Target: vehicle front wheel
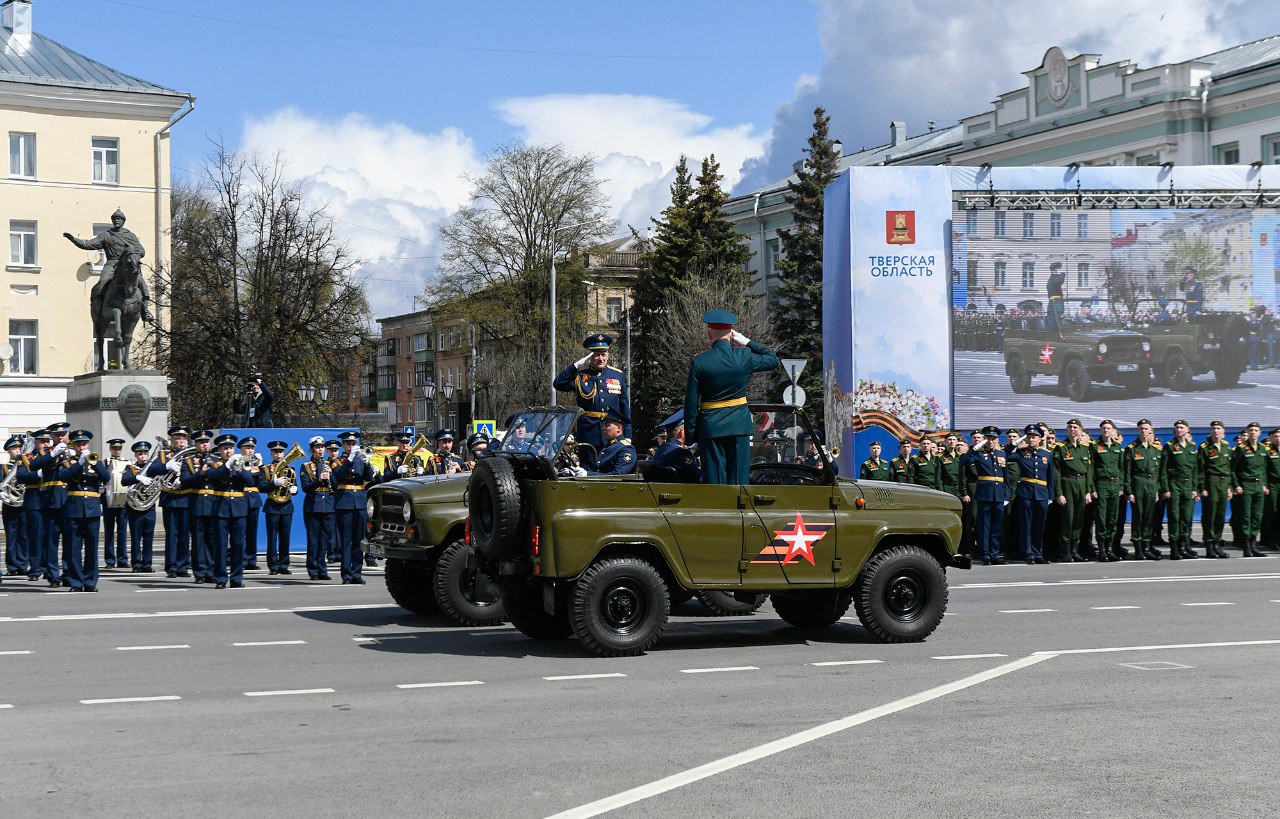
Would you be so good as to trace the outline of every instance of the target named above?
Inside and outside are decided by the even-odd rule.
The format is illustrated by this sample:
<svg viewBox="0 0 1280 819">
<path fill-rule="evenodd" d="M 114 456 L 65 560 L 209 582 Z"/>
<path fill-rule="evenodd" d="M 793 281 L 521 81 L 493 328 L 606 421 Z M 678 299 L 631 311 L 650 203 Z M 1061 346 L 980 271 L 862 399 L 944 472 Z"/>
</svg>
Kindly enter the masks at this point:
<svg viewBox="0 0 1280 819">
<path fill-rule="evenodd" d="M 440 614 L 440 609 L 433 590 L 432 575 L 434 564 L 429 561 L 412 561 L 399 558 L 387 558 L 385 565 L 385 581 L 388 591 L 395 602 L 412 613 L 424 615 Z"/>
<path fill-rule="evenodd" d="M 1011 390 L 1017 394 L 1024 394 L 1030 392 L 1032 377 L 1019 356 L 1015 355 L 1009 359 L 1008 370 Z"/>
<path fill-rule="evenodd" d="M 1194 375 L 1189 363 L 1184 355 L 1179 352 L 1174 352 L 1169 355 L 1164 368 L 1166 384 L 1169 388 L 1179 392 L 1186 392 L 1192 388 Z"/>
<path fill-rule="evenodd" d="M 847 611 L 852 601 L 852 595 L 847 591 L 822 591 L 803 592 L 785 596 L 775 596 L 773 602 L 774 609 L 783 620 L 798 628 L 818 628 L 831 626 L 840 620 Z"/>
<path fill-rule="evenodd" d="M 1083 362 L 1078 359 L 1072 359 L 1066 366 L 1060 378 L 1060 388 L 1072 402 L 1083 402 L 1089 399 L 1092 389 L 1092 381 L 1087 368 Z"/>
<path fill-rule="evenodd" d="M 574 633 L 567 610 L 560 609 L 554 614 L 548 614 L 544 609 L 542 584 L 538 581 L 511 578 L 503 584 L 502 599 L 507 618 L 519 631 L 534 640 L 545 641 L 564 639 Z"/>
<path fill-rule="evenodd" d="M 448 545 L 437 561 L 434 576 L 434 592 L 441 612 L 460 625 L 473 626 L 488 626 L 503 623 L 504 615 L 500 584 L 476 567 L 476 554 L 473 548 L 458 540 Z"/>
<path fill-rule="evenodd" d="M 743 616 L 752 614 L 759 610 L 768 598 L 768 594 L 745 592 L 730 592 L 714 590 L 704 590 L 694 593 L 698 600 L 704 607 L 715 614 L 725 616 Z"/>
<path fill-rule="evenodd" d="M 919 547 L 904 545 L 892 547 L 873 556 L 864 568 L 855 586 L 854 603 L 856 614 L 866 630 L 880 642 L 893 643 L 922 641 L 937 628 L 944 615 L 948 599 L 948 589 L 944 570 L 931 555 Z"/>
<path fill-rule="evenodd" d="M 609 558 L 588 567 L 577 583 L 570 616 L 574 632 L 582 644 L 598 656 L 607 657 L 634 656 L 641 654 L 657 642 L 668 621 L 670 604 L 666 584 L 656 569 L 649 562 L 636 558 Z"/>
<path fill-rule="evenodd" d="M 1223 388 L 1232 388 L 1238 385 L 1242 374 L 1242 370 L 1232 367 L 1225 367 L 1214 370 L 1215 381 L 1217 386 Z"/>
</svg>

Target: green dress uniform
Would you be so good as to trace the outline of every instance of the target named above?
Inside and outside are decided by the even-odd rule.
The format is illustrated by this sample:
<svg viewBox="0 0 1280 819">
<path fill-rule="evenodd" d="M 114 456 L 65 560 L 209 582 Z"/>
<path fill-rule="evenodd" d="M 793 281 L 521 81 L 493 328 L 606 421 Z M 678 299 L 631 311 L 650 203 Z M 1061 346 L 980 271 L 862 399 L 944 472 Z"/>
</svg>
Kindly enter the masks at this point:
<svg viewBox="0 0 1280 819">
<path fill-rule="evenodd" d="M 711 344 L 711 349 L 694 357 L 689 366 L 684 407 L 687 444 L 697 443 L 704 483 L 746 485 L 749 480 L 750 454 L 750 437 L 753 430 L 752 416 L 747 404 L 747 385 L 752 374 L 777 369 L 781 364 L 774 351 L 755 341 L 748 341 L 745 348 L 735 348 L 727 338 Z M 725 310 L 711 310 L 702 319 L 714 329 L 728 329 L 737 323 L 737 317 Z"/>
<path fill-rule="evenodd" d="M 975 555 L 979 554 L 977 547 L 977 487 L 979 480 L 979 473 L 977 468 L 963 456 L 961 456 L 964 487 L 964 494 L 970 498 L 970 502 L 965 504 L 962 514 L 962 543 L 967 550 L 966 554 Z"/>
<path fill-rule="evenodd" d="M 1200 483 L 1197 466 L 1197 452 L 1192 442 L 1182 443 L 1175 439 L 1163 448 L 1163 456 L 1161 460 L 1162 482 L 1170 496 L 1166 502 L 1169 531 L 1170 558 L 1176 560 L 1186 557 L 1198 557 L 1189 547 L 1195 503 L 1199 495 Z"/>
<path fill-rule="evenodd" d="M 1088 444 L 1082 443 L 1063 442 L 1056 446 L 1054 452 L 1054 463 L 1058 481 L 1058 493 L 1067 501 L 1060 511 L 1059 547 L 1061 558 L 1064 562 L 1081 562 L 1085 559 L 1080 555 L 1078 549 L 1084 517 L 1084 511 L 1093 491 L 1092 449 Z"/>
<path fill-rule="evenodd" d="M 911 456 L 899 456 L 890 460 L 889 465 L 890 481 L 900 483 L 911 483 L 908 477 L 909 464 L 911 460 Z"/>
<path fill-rule="evenodd" d="M 1235 486 L 1243 490 L 1240 496 L 1242 546 L 1243 556 L 1248 557 L 1259 555 L 1252 547 L 1259 534 L 1265 497 L 1267 462 L 1266 449 L 1260 444 L 1251 445 L 1247 442 L 1241 442 L 1232 452 L 1232 464 Z"/>
<path fill-rule="evenodd" d="M 1201 521 L 1206 557 L 1225 558 L 1229 556 L 1220 548 L 1226 513 L 1233 487 L 1233 473 L 1230 446 L 1225 440 L 1220 442 L 1204 441 L 1197 450 L 1197 466 L 1202 499 Z"/>
<path fill-rule="evenodd" d="M 1161 480 L 1161 463 L 1162 447 L 1157 443 L 1145 443 L 1134 441 L 1125 448 L 1124 462 L 1124 494 L 1134 496 L 1132 520 L 1132 539 L 1135 545 L 1134 559 L 1144 559 L 1159 560 L 1164 556 L 1151 545 L 1154 526 L 1155 507 L 1158 496 L 1164 489 Z"/>
<path fill-rule="evenodd" d="M 938 461 L 941 489 L 961 501 L 968 493 L 966 489 L 964 471 L 961 461 L 961 457 L 957 454 L 943 452 L 935 456 L 934 460 Z"/>
<path fill-rule="evenodd" d="M 940 459 L 936 456 L 927 456 L 919 453 L 909 458 L 908 469 L 908 482 L 917 485 L 937 490 L 942 490 Z"/>
<path fill-rule="evenodd" d="M 1264 513 L 1260 537 L 1260 543 L 1276 548 L 1280 543 L 1280 447 L 1273 447 L 1269 443 L 1263 445 L 1267 452 L 1267 485 L 1270 493 L 1266 498 L 1264 506 Z"/>
<path fill-rule="evenodd" d="M 882 459 L 874 459 L 868 458 L 861 465 L 859 471 L 859 480 L 871 480 L 888 481 L 892 480 L 890 466 L 889 462 Z"/>
<path fill-rule="evenodd" d="M 1098 560 L 1103 563 L 1119 559 L 1119 554 L 1113 550 L 1119 518 L 1119 511 L 1122 504 L 1124 445 L 1117 441 L 1105 443 L 1099 441 L 1091 445 L 1091 459 L 1093 471 L 1093 491 L 1098 495 L 1094 503 L 1095 538 Z"/>
</svg>

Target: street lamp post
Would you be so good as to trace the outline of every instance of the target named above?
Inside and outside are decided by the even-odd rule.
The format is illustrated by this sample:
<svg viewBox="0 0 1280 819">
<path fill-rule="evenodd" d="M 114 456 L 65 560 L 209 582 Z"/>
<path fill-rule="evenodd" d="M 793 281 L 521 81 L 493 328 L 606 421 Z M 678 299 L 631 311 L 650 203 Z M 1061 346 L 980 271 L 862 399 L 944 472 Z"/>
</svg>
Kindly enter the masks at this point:
<svg viewBox="0 0 1280 819">
<path fill-rule="evenodd" d="M 311 411 L 313 424 L 318 415 L 320 406 L 328 402 L 330 390 L 329 385 L 322 384 L 318 386 L 312 385 L 300 385 L 297 389 L 297 394 L 300 402 Z"/>
<path fill-rule="evenodd" d="M 438 393 L 443 399 L 442 406 L 446 406 L 454 398 L 456 387 L 451 380 L 438 387 L 431 379 L 421 385 L 421 393 L 423 398 L 435 406 L 435 399 Z M 437 432 L 445 427 L 443 414 L 442 410 L 437 410 L 437 423 L 435 428 Z"/>
</svg>

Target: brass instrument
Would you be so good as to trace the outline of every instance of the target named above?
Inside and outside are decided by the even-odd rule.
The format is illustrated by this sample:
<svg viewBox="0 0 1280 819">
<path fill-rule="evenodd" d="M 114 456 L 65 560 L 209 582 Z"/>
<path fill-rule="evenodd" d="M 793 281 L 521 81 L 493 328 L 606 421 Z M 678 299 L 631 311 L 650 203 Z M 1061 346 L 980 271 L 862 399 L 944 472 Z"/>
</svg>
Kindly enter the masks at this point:
<svg viewBox="0 0 1280 819">
<path fill-rule="evenodd" d="M 126 502 L 127 490 L 121 481 L 130 462 L 120 458 L 107 458 L 107 467 L 112 477 L 106 494 L 107 508 L 123 508 Z"/>
<path fill-rule="evenodd" d="M 20 507 L 24 504 L 26 485 L 16 481 L 19 463 L 22 457 L 29 455 L 34 450 L 35 440 L 32 436 L 23 436 L 24 440 L 22 453 L 18 459 L 10 462 L 10 471 L 0 483 L 0 498 L 5 506 L 14 507 Z"/>
<path fill-rule="evenodd" d="M 88 464 L 91 466 L 99 464 L 100 459 L 99 453 L 94 452 L 89 452 L 86 459 Z"/>
<path fill-rule="evenodd" d="M 418 459 L 418 464 L 413 473 L 414 476 L 422 476 L 425 472 L 425 464 L 422 459 L 418 458 L 418 454 L 426 448 L 429 442 L 426 435 L 420 433 L 417 439 L 411 447 L 404 453 L 404 457 L 401 464 L 408 466 L 414 459 Z"/>
<path fill-rule="evenodd" d="M 270 500 L 281 504 L 290 502 L 291 489 L 296 483 L 293 470 L 287 466 L 294 461 L 305 457 L 307 453 L 296 443 L 285 454 L 280 462 L 276 462 L 270 465 L 274 469 L 282 469 L 280 473 L 272 476 L 285 480 L 283 484 L 278 486 L 273 483 L 269 493 Z"/>
</svg>

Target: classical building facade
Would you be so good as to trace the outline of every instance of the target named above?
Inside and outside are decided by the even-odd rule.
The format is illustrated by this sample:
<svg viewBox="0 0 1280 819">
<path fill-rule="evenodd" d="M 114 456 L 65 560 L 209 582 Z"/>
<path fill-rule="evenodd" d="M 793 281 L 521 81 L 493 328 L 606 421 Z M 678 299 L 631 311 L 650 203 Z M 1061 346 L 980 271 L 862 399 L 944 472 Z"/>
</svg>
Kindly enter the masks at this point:
<svg viewBox="0 0 1280 819">
<path fill-rule="evenodd" d="M 0 318 L 8 334 L 0 381 L 0 434 L 31 429 L 63 418 L 67 385 L 73 377 L 93 369 L 93 342 L 89 311 L 90 291 L 100 275 L 103 261 L 99 254 L 78 249 L 61 236 L 65 231 L 84 239 L 111 226 L 111 215 L 119 207 L 145 248 L 149 277 L 169 259 L 169 130 L 177 114 L 194 103 L 192 96 L 126 75 L 82 55 L 32 30 L 32 0 L 5 0 L 0 6 L 0 134 L 4 139 L 7 163 L 0 177 L 0 221 L 8 236 L 4 259 L 5 284 L 0 289 Z"/>
</svg>

